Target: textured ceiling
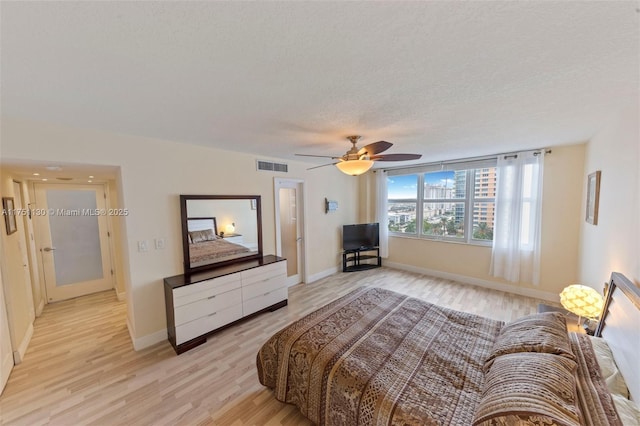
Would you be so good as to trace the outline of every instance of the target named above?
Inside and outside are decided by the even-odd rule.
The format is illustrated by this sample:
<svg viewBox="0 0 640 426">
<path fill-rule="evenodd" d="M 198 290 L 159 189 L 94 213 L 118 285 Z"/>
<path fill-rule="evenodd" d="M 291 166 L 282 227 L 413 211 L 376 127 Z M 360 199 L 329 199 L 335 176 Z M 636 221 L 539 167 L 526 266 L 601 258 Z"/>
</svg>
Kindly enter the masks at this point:
<svg viewBox="0 0 640 426">
<path fill-rule="evenodd" d="M 587 141 L 619 107 L 639 99 L 639 32 L 637 2 L 542 2 L 24 2 L 1 2 L 1 108 L 4 115 L 204 145 L 318 164 L 324 160 L 293 157 L 293 153 L 342 155 L 349 147 L 346 135 L 361 134 L 365 143 L 384 139 L 396 143 L 387 153 L 423 153 L 423 162 Z"/>
</svg>

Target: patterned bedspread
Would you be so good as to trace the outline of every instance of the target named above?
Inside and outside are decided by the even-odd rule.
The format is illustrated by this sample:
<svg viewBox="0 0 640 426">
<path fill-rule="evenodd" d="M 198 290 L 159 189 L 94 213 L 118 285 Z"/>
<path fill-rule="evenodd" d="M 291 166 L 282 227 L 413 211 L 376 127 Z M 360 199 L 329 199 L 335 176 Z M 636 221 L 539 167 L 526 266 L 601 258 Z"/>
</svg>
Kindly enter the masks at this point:
<svg viewBox="0 0 640 426">
<path fill-rule="evenodd" d="M 245 253 L 250 251 L 247 247 L 237 244 L 232 243 L 221 238 L 213 240 L 189 244 L 189 253 L 191 266 L 197 266 L 202 263 L 210 263 L 206 261 L 214 260 L 229 256 Z"/>
<path fill-rule="evenodd" d="M 484 362 L 503 323 L 485 318 L 448 309 L 387 290 L 376 288 L 359 288 L 296 322 L 275 334 L 259 351 L 257 361 L 259 379 L 262 384 L 273 389 L 278 400 L 296 405 L 307 418 L 320 425 L 394 424 L 425 425 L 470 425 L 484 384 L 483 368 Z"/>
<path fill-rule="evenodd" d="M 602 426 L 606 425 L 623 426 L 618 414 L 604 378 L 602 376 L 595 353 L 587 335 L 575 333 L 569 333 L 572 350 L 576 357 L 577 364 L 576 377 L 577 387 L 576 392 L 582 419 L 581 424 L 588 426 Z"/>
</svg>

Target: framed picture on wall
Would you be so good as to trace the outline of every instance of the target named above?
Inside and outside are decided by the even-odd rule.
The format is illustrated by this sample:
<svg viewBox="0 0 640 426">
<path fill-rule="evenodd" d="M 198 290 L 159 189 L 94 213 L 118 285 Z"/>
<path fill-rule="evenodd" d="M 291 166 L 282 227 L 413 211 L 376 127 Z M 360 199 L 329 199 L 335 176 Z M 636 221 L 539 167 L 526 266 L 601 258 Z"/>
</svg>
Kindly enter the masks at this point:
<svg viewBox="0 0 640 426">
<path fill-rule="evenodd" d="M 14 205 L 14 197 L 2 197 L 3 209 L 3 215 L 5 219 L 6 228 L 7 236 L 17 231 L 16 219 Z"/>
<path fill-rule="evenodd" d="M 599 195 L 600 187 L 601 171 L 596 171 L 596 172 L 589 174 L 587 182 L 587 191 L 586 214 L 586 221 L 591 224 L 597 225 L 598 219 Z"/>
</svg>

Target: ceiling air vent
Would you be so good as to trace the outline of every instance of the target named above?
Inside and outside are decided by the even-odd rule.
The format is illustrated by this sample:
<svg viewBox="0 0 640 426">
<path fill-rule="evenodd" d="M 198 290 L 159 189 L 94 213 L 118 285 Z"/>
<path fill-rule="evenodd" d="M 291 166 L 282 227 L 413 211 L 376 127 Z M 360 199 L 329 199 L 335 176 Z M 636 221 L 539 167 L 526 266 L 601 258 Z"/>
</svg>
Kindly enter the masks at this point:
<svg viewBox="0 0 640 426">
<path fill-rule="evenodd" d="M 257 170 L 262 171 L 270 171 L 288 173 L 288 165 L 283 163 L 277 163 L 266 161 L 261 160 L 257 160 Z"/>
</svg>

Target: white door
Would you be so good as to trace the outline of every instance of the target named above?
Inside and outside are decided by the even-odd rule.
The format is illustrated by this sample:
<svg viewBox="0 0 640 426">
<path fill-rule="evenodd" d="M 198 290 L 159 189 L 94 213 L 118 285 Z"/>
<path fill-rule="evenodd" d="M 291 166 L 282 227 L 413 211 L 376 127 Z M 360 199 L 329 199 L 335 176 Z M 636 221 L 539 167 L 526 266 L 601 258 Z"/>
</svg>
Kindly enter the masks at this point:
<svg viewBox="0 0 640 426">
<path fill-rule="evenodd" d="M 63 300 L 113 288 L 107 224 L 106 191 L 104 185 L 71 185 L 35 184 L 36 209 L 33 216 L 37 219 L 38 229 L 38 245 L 42 262 L 48 302 Z"/>
<path fill-rule="evenodd" d="M 291 286 L 302 282 L 303 278 L 303 272 L 304 249 L 303 244 L 304 240 L 303 199 L 302 194 L 303 182 L 294 180 L 276 179 L 276 218 L 278 231 L 277 232 L 277 254 L 287 259 L 287 285 Z"/>
<path fill-rule="evenodd" d="M 1 394 L 5 386 L 14 364 L 9 327 L 8 326 L 8 320 L 4 296 L 1 274 L 0 272 L 0 394 Z"/>
</svg>

